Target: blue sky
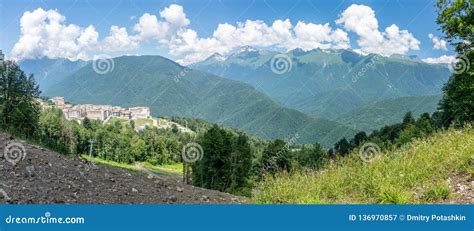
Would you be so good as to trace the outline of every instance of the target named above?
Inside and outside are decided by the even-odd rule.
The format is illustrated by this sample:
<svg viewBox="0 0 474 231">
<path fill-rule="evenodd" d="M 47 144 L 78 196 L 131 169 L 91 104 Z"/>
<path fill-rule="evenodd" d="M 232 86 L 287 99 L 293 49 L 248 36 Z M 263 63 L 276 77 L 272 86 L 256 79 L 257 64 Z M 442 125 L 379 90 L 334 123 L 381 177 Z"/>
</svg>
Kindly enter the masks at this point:
<svg viewBox="0 0 474 231">
<path fill-rule="evenodd" d="M 186 63 L 202 60 L 212 52 L 229 53 L 242 45 L 250 45 L 270 49 L 287 50 L 300 47 L 307 50 L 314 48 L 351 48 L 364 53 L 382 53 L 390 56 L 393 52 L 410 55 L 414 54 L 424 58 L 453 54 L 451 47 L 442 44 L 435 49 L 432 40 L 441 35 L 435 22 L 436 12 L 433 1 L 416 0 L 366 1 L 313 1 L 305 0 L 287 1 L 279 0 L 187 1 L 121 0 L 76 1 L 62 0 L 46 1 L 4 0 L 1 2 L 0 47 L 8 57 L 23 58 L 39 58 L 45 56 L 52 58 L 86 59 L 101 55 L 146 54 L 158 54 Z M 53 17 L 57 15 L 66 17 L 58 23 L 64 26 L 74 25 L 75 29 L 70 35 L 62 29 L 52 30 L 46 35 L 38 25 L 52 22 L 37 20 L 23 29 L 27 32 L 23 33 L 20 23 L 23 16 L 27 22 L 42 15 Z M 219 24 L 228 24 L 225 35 L 213 36 Z M 379 26 L 369 33 L 363 24 L 374 19 Z M 143 18 L 152 19 L 143 24 L 148 30 L 136 29 L 141 17 L 147 13 L 149 17 Z M 375 16 L 366 20 L 364 14 L 372 10 Z M 396 29 L 391 37 L 387 34 L 386 27 Z M 36 13 L 27 19 L 24 15 L 27 11 Z M 87 41 L 79 44 L 78 40 L 83 34 Z M 166 18 L 159 14 L 169 7 Z M 157 25 L 154 31 L 149 29 L 152 21 Z M 377 36 L 381 37 L 377 41 L 378 45 L 371 44 Z M 365 40 L 365 46 L 359 45 L 361 38 Z M 115 26 L 114 37 L 110 29 Z M 276 20 L 286 23 L 274 24 Z M 40 12 L 37 8 L 42 8 L 45 12 Z M 341 19 L 345 11 L 346 19 Z M 18 48 L 12 52 L 16 43 Z M 283 32 L 289 32 L 287 38 Z M 238 22 L 245 23 L 239 27 Z M 280 33 L 283 28 L 289 29 Z M 430 33 L 435 37 L 428 37 Z M 320 30 L 329 30 L 324 33 Z M 33 37 L 39 40 L 32 41 Z M 297 27 L 298 22 L 302 23 Z"/>
</svg>

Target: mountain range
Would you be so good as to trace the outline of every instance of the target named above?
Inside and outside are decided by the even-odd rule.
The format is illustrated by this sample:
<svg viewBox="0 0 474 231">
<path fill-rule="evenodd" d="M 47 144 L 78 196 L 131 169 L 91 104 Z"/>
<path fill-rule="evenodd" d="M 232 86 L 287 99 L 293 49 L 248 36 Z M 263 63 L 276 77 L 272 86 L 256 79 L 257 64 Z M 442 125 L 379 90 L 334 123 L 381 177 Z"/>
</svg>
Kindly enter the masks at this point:
<svg viewBox="0 0 474 231">
<path fill-rule="evenodd" d="M 55 59 L 41 58 L 43 59 L 31 60 L 24 60 L 20 62 L 21 69 L 28 73 L 33 73 L 38 84 L 39 84 L 42 91 L 46 91 L 50 87 L 62 81 L 66 77 L 88 64 L 89 62 L 84 61 L 80 60 L 75 61 L 71 61 L 67 59 Z"/>
<path fill-rule="evenodd" d="M 415 57 L 398 56 L 384 57 L 372 54 L 364 56 L 349 50 L 326 50 L 316 49 L 308 51 L 297 49 L 283 53 L 244 46 L 227 56 L 216 53 L 205 60 L 186 67 L 160 56 L 124 56 L 111 59 L 113 66 L 107 73 L 94 72 L 94 61 L 71 61 L 63 59 L 24 60 L 19 64 L 26 72 L 35 74 L 44 96 L 64 96 L 67 101 L 74 103 L 86 103 L 120 105 L 125 107 L 134 106 L 149 106 L 153 116 L 179 116 L 204 119 L 211 122 L 233 127 L 260 137 L 270 139 L 280 138 L 287 139 L 297 136 L 297 143 L 309 143 L 318 142 L 329 148 L 341 137 L 350 137 L 359 130 L 369 131 L 390 124 L 399 122 L 407 111 L 412 111 L 415 115 L 436 110 L 437 102 L 443 85 L 450 76 L 449 69 L 441 65 L 426 64 Z M 280 72 L 273 70 L 281 67 L 283 61 L 287 70 Z M 275 57 L 283 58 L 279 63 L 275 64 Z"/>
<path fill-rule="evenodd" d="M 319 142 L 327 147 L 331 145 L 342 136 L 350 136 L 354 134 L 354 130 L 336 122 L 307 115 L 296 110 L 286 108 L 247 84 L 219 77 L 215 75 L 187 68 L 160 56 L 123 56 L 113 59 L 114 67 L 111 71 L 101 74 L 94 71 L 93 63 L 88 63 L 83 67 L 44 90 L 44 95 L 53 96 L 64 96 L 67 101 L 74 103 L 85 103 L 117 105 L 126 107 L 133 106 L 149 106 L 153 116 L 180 116 L 204 119 L 211 122 L 237 128 L 251 134 L 270 139 L 280 138 L 287 139 L 297 136 L 300 143 L 308 143 Z"/>
<path fill-rule="evenodd" d="M 326 50 L 316 49 L 308 51 L 297 49 L 284 53 L 261 50 L 249 47 L 245 47 L 227 57 L 218 54 L 214 54 L 204 61 L 193 65 L 191 67 L 227 78 L 247 83 L 268 95 L 282 104 L 308 114 L 331 119 L 335 119 L 362 105 L 376 101 L 412 96 L 439 95 L 444 84 L 450 76 L 450 71 L 446 66 L 429 64 L 423 62 L 415 56 L 407 56 L 395 55 L 388 57 L 372 54 L 364 56 L 350 50 Z M 285 72 L 275 72 L 274 67 L 279 64 L 272 59 L 278 54 L 287 60 L 279 60 L 289 66 Z"/>
</svg>

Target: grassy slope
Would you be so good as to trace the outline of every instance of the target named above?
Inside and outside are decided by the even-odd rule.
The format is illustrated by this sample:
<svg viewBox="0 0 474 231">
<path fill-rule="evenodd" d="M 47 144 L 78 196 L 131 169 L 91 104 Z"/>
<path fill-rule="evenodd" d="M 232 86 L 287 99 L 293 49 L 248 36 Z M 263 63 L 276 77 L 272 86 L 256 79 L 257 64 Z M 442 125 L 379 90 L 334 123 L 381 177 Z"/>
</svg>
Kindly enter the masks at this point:
<svg viewBox="0 0 474 231">
<path fill-rule="evenodd" d="M 154 173 L 159 175 L 170 176 L 181 176 L 183 171 L 183 165 L 180 163 L 164 165 L 156 166 L 146 162 L 142 162 L 144 163 L 140 163 L 143 167 L 144 168 L 149 170 Z M 81 155 L 81 157 L 85 159 L 93 162 L 99 164 L 115 167 L 127 169 L 133 171 L 139 171 L 136 166 L 135 164 L 120 163 L 118 162 L 92 157 L 92 158 L 87 155 Z"/>
<path fill-rule="evenodd" d="M 326 170 L 318 172 L 298 170 L 291 173 L 282 174 L 274 178 L 269 177 L 259 185 L 253 196 L 255 203 L 428 203 L 454 196 L 451 192 L 446 181 L 451 174 L 473 174 L 474 132 L 474 128 L 467 128 L 461 131 L 452 130 L 440 132 L 426 139 L 414 141 L 401 149 L 386 153 L 368 164 L 364 164 L 355 154 L 342 159 L 338 162 L 330 164 Z"/>
</svg>

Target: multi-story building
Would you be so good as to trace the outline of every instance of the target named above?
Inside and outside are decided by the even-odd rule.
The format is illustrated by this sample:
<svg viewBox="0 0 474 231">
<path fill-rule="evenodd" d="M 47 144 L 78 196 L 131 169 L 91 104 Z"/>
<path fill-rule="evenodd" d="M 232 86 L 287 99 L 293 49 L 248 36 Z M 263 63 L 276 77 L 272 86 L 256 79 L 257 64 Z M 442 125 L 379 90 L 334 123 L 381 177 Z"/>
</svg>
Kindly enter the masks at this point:
<svg viewBox="0 0 474 231">
<path fill-rule="evenodd" d="M 150 116 L 150 111 L 149 107 L 132 107 L 128 109 L 131 113 L 131 115 L 132 119 L 141 118 L 149 118 Z"/>
<path fill-rule="evenodd" d="M 57 97 L 52 97 L 51 101 L 57 106 L 60 107 L 64 105 L 65 104 L 64 97 L 55 96 Z"/>
<path fill-rule="evenodd" d="M 121 115 L 121 111 L 123 111 L 123 109 L 119 107 L 114 107 L 112 110 L 112 116 L 116 117 L 120 117 Z"/>
<path fill-rule="evenodd" d="M 86 117 L 92 120 L 98 120 L 103 122 L 108 120 L 112 116 L 127 120 L 141 118 L 150 118 L 150 111 L 148 107 L 132 107 L 127 110 L 123 108 L 118 106 L 104 105 L 82 104 L 76 105 L 66 104 L 63 97 L 57 96 L 50 99 L 54 103 L 54 107 L 61 109 L 66 119 L 70 120 L 74 120 L 80 122 Z"/>
<path fill-rule="evenodd" d="M 132 119 L 131 112 L 127 110 L 122 110 L 121 112 L 120 110 L 120 114 L 119 118 L 125 119 L 128 120 Z"/>
<path fill-rule="evenodd" d="M 103 110 L 90 110 L 86 112 L 86 117 L 92 120 L 96 120 L 103 121 L 106 119 L 107 119 L 106 112 Z"/>
</svg>

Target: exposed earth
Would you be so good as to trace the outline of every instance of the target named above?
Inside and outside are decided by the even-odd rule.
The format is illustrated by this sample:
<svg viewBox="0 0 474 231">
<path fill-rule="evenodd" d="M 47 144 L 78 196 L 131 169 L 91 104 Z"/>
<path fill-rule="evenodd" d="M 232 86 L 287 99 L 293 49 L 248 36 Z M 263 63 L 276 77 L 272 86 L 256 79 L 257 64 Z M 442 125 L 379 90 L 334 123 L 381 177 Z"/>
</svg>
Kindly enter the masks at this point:
<svg viewBox="0 0 474 231">
<path fill-rule="evenodd" d="M 196 187 L 182 183 L 179 177 L 162 176 L 143 171 L 135 171 L 103 165 L 95 164 L 75 156 L 65 156 L 35 145 L 29 144 L 23 141 L 15 140 L 8 134 L 0 133 L 0 203 L 23 204 L 162 204 L 187 204 L 242 203 L 246 203 L 246 198 L 240 197 L 225 193 Z M 9 150 L 17 148 L 22 152 L 21 145 L 26 155 L 21 155 L 15 165 L 11 155 L 9 161 L 5 158 L 4 150 L 10 143 Z"/>
</svg>

